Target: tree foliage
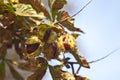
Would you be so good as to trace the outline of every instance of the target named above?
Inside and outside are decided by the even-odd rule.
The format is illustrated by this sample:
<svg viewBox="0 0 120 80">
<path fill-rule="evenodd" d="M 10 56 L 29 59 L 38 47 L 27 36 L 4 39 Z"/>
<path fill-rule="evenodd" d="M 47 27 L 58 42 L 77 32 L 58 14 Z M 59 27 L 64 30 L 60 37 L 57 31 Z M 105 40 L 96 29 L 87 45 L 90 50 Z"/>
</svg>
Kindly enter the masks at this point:
<svg viewBox="0 0 120 80">
<path fill-rule="evenodd" d="M 18 80 L 23 80 L 23 77 L 14 69 L 13 65 L 16 64 L 17 67 L 21 69 L 34 72 L 32 75 L 28 76 L 27 80 L 42 80 L 42 79 L 45 74 L 48 67 L 52 76 L 53 80 L 88 80 L 88 78 L 80 76 L 78 73 L 80 67 L 90 68 L 89 64 L 86 60 L 85 58 L 80 56 L 79 51 L 77 47 L 76 40 L 79 35 L 79 34 L 84 33 L 81 29 L 74 26 L 74 21 L 75 19 L 67 12 L 62 9 L 67 3 L 67 1 L 65 0 L 48 0 L 48 8 L 43 4 L 41 0 L 0 0 L 0 80 L 5 80 L 5 63 L 7 63 L 14 78 Z M 25 63 L 21 63 L 10 60 L 5 58 L 5 57 L 7 53 L 7 49 L 11 47 L 13 45 L 16 52 L 20 57 L 20 58 L 25 60 L 26 62 Z M 53 66 L 50 64 L 48 64 L 48 60 L 49 61 L 53 59 L 57 60 L 61 63 L 58 65 Z M 68 52 L 72 54 L 76 60 L 76 62 L 70 62 L 70 57 L 66 57 L 65 54 L 69 53 Z M 70 68 L 72 71 L 72 73 L 65 71 L 62 70 L 63 67 Z M 79 64 L 79 67 L 77 71 L 74 70 L 74 64 L 77 64 L 75 63 Z M 59 55 L 63 55 L 63 58 L 60 58 Z"/>
</svg>

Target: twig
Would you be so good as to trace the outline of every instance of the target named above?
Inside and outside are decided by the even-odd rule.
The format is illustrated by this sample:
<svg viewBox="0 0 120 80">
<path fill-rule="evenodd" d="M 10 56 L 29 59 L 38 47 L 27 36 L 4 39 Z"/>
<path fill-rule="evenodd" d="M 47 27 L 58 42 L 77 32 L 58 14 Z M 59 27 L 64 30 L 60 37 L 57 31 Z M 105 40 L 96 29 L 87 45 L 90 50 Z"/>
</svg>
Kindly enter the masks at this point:
<svg viewBox="0 0 120 80">
<path fill-rule="evenodd" d="M 67 62 L 65 63 L 72 64 L 78 64 L 78 62 Z"/>
<path fill-rule="evenodd" d="M 86 5 L 81 8 L 78 12 L 71 16 L 72 17 L 76 16 L 78 14 L 86 8 L 92 1 L 93 0 L 90 0 Z"/>
<path fill-rule="evenodd" d="M 73 64 L 70 64 L 72 69 L 72 74 L 74 74 L 75 73 Z"/>
<path fill-rule="evenodd" d="M 78 74 L 81 68 L 81 66 L 79 66 L 76 72 L 76 74 Z"/>
<path fill-rule="evenodd" d="M 74 14 L 70 17 L 65 18 L 65 19 L 58 21 L 53 24 L 55 24 L 66 21 L 66 20 L 71 18 L 72 17 L 74 17 L 86 8 L 92 1 L 93 0 L 90 0 L 86 5 L 81 8 L 78 12 Z"/>
<path fill-rule="evenodd" d="M 119 47 L 118 49 L 116 49 L 110 52 L 110 53 L 103 57 L 96 60 L 91 61 L 89 62 L 90 64 L 93 63 L 100 61 L 106 58 L 120 49 Z"/>
<path fill-rule="evenodd" d="M 96 60 L 91 61 L 87 62 L 91 64 L 92 63 L 94 63 L 100 61 L 108 57 L 117 51 L 120 50 L 120 48 L 118 48 L 114 50 L 109 53 L 105 56 Z M 78 64 L 78 62 L 66 62 L 69 64 Z"/>
</svg>

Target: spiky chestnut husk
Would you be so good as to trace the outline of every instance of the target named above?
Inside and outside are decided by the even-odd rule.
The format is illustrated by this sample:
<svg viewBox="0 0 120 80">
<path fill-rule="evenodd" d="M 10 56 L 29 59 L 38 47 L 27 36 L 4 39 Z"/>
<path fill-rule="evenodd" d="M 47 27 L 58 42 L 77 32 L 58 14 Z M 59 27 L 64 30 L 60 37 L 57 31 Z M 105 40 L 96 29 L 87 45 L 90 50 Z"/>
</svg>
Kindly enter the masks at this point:
<svg viewBox="0 0 120 80">
<path fill-rule="evenodd" d="M 42 43 L 40 39 L 36 36 L 31 36 L 30 39 L 29 37 L 25 43 L 26 43 L 26 51 L 29 58 L 33 58 L 39 55 L 40 53 L 40 47 Z"/>
<path fill-rule="evenodd" d="M 43 53 L 47 60 L 56 59 L 57 59 L 59 54 L 57 44 L 54 42 L 49 44 L 47 43 L 44 45 L 42 53 Z"/>
<path fill-rule="evenodd" d="M 44 42 L 51 43 L 56 39 L 57 35 L 57 33 L 53 30 L 58 28 L 54 27 L 56 26 L 45 24 L 41 24 L 38 29 L 39 32 L 38 33 L 39 38 Z"/>
<path fill-rule="evenodd" d="M 60 51 L 66 52 L 76 47 L 76 42 L 74 37 L 70 34 L 64 34 L 66 35 L 62 35 L 56 40 L 58 41 L 56 41 Z"/>
</svg>

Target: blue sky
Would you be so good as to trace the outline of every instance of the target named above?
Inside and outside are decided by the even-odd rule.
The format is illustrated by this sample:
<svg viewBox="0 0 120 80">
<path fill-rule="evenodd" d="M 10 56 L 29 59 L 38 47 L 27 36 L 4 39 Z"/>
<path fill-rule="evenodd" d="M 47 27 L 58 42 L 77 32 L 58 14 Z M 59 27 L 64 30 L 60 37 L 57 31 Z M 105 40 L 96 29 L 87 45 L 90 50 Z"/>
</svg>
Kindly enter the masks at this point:
<svg viewBox="0 0 120 80">
<path fill-rule="evenodd" d="M 82 34 L 77 40 L 78 46 L 80 50 L 80 54 L 85 57 L 89 61 L 95 60 L 100 58 L 106 55 L 112 51 L 118 48 L 120 48 L 120 0 L 93 0 L 92 3 L 87 6 L 81 13 L 76 16 L 75 17 L 75 26 L 80 28 L 87 34 Z M 86 76 L 90 78 L 90 80 L 119 80 L 120 78 L 120 63 L 119 65 L 120 57 L 120 50 L 116 51 L 116 52 L 105 59 L 101 61 L 91 64 L 90 63 L 91 69 L 87 69 L 83 68 L 79 71 L 82 76 Z M 81 9 L 89 0 L 68 0 L 68 5 L 65 6 L 65 9 L 72 15 Z M 49 76 L 51 75 L 46 75 Z"/>
<path fill-rule="evenodd" d="M 120 48 L 120 1 L 118 0 L 92 0 L 94 1 L 79 14 L 80 15 L 75 16 L 75 26 L 78 27 L 79 27 L 84 30 L 86 34 L 81 35 L 77 41 L 78 43 L 78 45 L 82 55 L 87 58 L 88 61 L 94 60 L 102 57 L 106 55 L 115 49 Z M 120 63 L 119 65 L 120 57 L 119 59 L 120 54 L 120 50 L 119 50 L 107 58 L 99 62 L 91 64 L 91 69 L 88 69 L 82 68 L 80 72 L 81 75 L 89 77 L 92 80 L 119 80 L 120 78 Z M 71 0 L 66 8 L 72 5 L 68 11 L 69 11 L 71 15 L 78 11 L 81 7 L 85 5 L 89 0 Z"/>
</svg>

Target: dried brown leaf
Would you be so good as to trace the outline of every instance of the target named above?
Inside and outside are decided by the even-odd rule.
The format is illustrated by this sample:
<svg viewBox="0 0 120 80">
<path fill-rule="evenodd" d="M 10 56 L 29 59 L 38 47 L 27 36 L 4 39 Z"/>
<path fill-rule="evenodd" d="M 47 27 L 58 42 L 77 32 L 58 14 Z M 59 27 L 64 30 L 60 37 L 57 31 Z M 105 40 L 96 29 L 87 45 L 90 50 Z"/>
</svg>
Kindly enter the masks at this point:
<svg viewBox="0 0 120 80">
<path fill-rule="evenodd" d="M 75 80 L 74 75 L 71 74 L 71 73 L 61 70 L 61 67 L 56 66 L 58 67 L 54 66 L 49 66 L 50 72 L 52 76 L 53 80 Z M 60 65 L 59 64 L 59 66 L 60 66 Z"/>
<path fill-rule="evenodd" d="M 77 53 L 79 53 L 77 48 L 74 48 L 74 49 L 70 51 L 77 61 L 79 65 L 85 67 L 86 68 L 90 68 L 89 64 L 84 57 L 79 56 L 79 54 Z"/>
<path fill-rule="evenodd" d="M 44 58 L 40 57 L 37 58 L 38 64 L 38 69 L 31 75 L 26 79 L 29 80 L 42 80 L 42 79 L 46 72 L 48 64 L 46 60 Z"/>
<path fill-rule="evenodd" d="M 80 56 L 81 65 L 84 67 L 89 68 L 90 68 L 89 64 L 85 58 Z"/>
<path fill-rule="evenodd" d="M 13 76 L 16 80 L 24 80 L 24 79 L 20 74 L 13 66 L 13 65 L 8 62 L 7 63 L 11 72 Z"/>
<path fill-rule="evenodd" d="M 68 2 L 65 0 L 49 0 L 48 3 L 49 1 L 49 5 L 52 11 L 56 11 L 63 8 L 63 6 Z"/>
<path fill-rule="evenodd" d="M 84 33 L 80 28 L 76 28 L 74 25 L 74 18 L 71 17 L 68 13 L 69 12 L 61 11 L 60 11 L 57 18 L 58 22 L 69 30 L 72 31 L 77 31 L 83 33 Z"/>
<path fill-rule="evenodd" d="M 75 80 L 90 80 L 86 77 L 83 77 L 79 75 L 75 75 L 77 74 L 73 75 L 75 76 Z"/>
<path fill-rule="evenodd" d="M 34 71 L 38 69 L 36 60 L 32 60 L 29 62 L 30 61 L 24 62 L 20 62 L 12 61 L 12 65 L 13 64 L 19 68 L 20 69 L 28 71 Z"/>
</svg>

